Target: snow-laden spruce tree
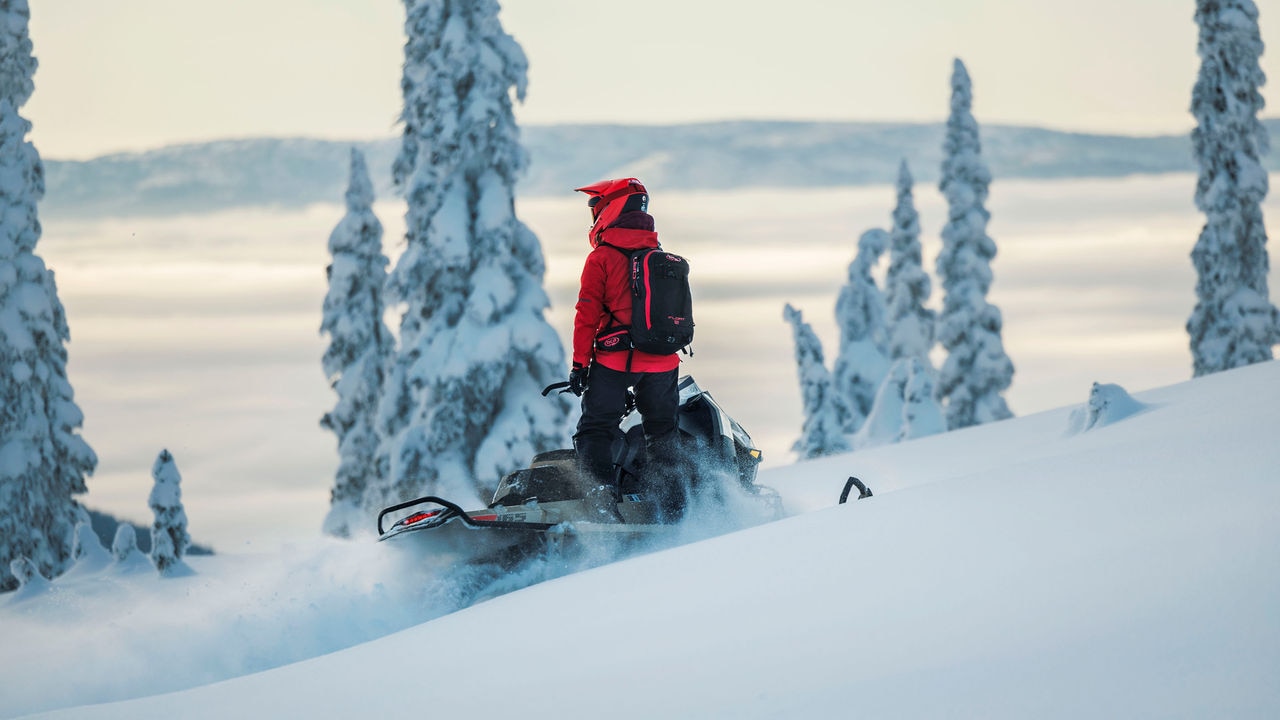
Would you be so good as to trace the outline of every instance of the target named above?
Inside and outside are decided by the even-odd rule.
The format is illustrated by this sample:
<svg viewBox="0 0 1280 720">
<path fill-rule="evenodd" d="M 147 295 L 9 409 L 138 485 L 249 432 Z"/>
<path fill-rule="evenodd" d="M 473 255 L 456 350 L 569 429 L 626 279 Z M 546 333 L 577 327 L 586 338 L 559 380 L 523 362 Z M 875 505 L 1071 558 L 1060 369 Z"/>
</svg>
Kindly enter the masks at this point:
<svg viewBox="0 0 1280 720">
<path fill-rule="evenodd" d="M 403 144 L 393 166 L 394 180 L 407 199 L 406 246 L 388 280 L 388 301 L 404 304 L 399 345 L 379 412 L 390 484 L 399 498 L 431 492 L 467 503 L 475 501 L 504 474 L 525 465 L 536 452 L 565 446 L 570 402 L 562 396 L 540 397 L 541 388 L 562 378 L 567 368 L 561 341 L 543 316 L 549 302 L 543 284 L 545 266 L 538 238 L 514 215 L 514 184 L 527 162 L 512 111 L 513 97 L 523 100 L 527 79 L 527 61 L 519 44 L 502 30 L 495 0 L 404 0 L 407 12 L 403 91 Z"/>
<path fill-rule="evenodd" d="M 941 408 L 934 396 L 934 379 L 936 374 L 932 367 L 915 357 L 896 360 L 878 390 L 872 411 L 863 427 L 852 439 L 855 450 L 901 442 L 947 431 L 946 422 Z"/>
<path fill-rule="evenodd" d="M 13 589 L 18 582 L 11 570 L 11 561 L 24 557 L 46 578 L 61 574 L 72 560 L 74 529 L 88 515 L 74 497 L 87 491 L 85 477 L 93 472 L 98 459 L 79 433 L 83 420 L 66 373 L 69 328 L 52 273 L 34 251 L 42 231 L 36 207 L 44 192 L 43 165 L 34 146 L 25 139 L 32 126 L 17 111 L 33 93 L 36 64 L 28 34 L 29 15 L 26 0 L 0 0 L 0 590 Z"/>
<path fill-rule="evenodd" d="M 129 562 L 133 556 L 139 553 L 136 529 L 130 523 L 122 522 L 117 524 L 111 548 L 111 554 L 114 562 L 118 564 Z"/>
<path fill-rule="evenodd" d="M 932 291 L 932 281 L 923 266 L 919 216 L 914 204 L 913 191 L 914 181 L 905 158 L 901 163 L 896 187 L 897 201 L 892 214 L 893 225 L 889 235 L 889 265 L 886 276 L 884 293 L 887 317 L 887 349 L 890 360 L 917 358 L 927 367 L 933 367 L 928 355 L 934 343 L 936 312 L 926 306 Z"/>
<path fill-rule="evenodd" d="M 126 522 L 122 522 L 117 525 L 111 547 L 111 561 L 107 571 L 117 574 L 145 573 L 154 569 L 151 559 L 139 550 L 137 531 L 132 525 Z"/>
<path fill-rule="evenodd" d="M 153 466 L 152 473 L 154 484 L 149 497 L 149 505 L 153 513 L 154 519 L 151 529 L 151 559 L 156 569 L 162 576 L 174 574 L 184 567 L 183 558 L 190 543 L 190 538 L 187 532 L 187 518 L 181 500 L 181 478 L 172 454 L 166 449 L 159 454 Z"/>
<path fill-rule="evenodd" d="M 10 589 L 16 589 L 18 592 L 11 596 L 14 600 L 43 594 L 51 590 L 52 584 L 45 578 L 36 565 L 29 559 L 24 556 L 18 556 L 9 563 L 9 574 L 13 581 Z"/>
<path fill-rule="evenodd" d="M 991 175 L 980 155 L 979 126 L 972 114 L 972 85 L 964 64 L 956 58 L 951 83 L 951 108 L 946 130 L 940 187 L 948 204 L 948 220 L 942 231 L 942 248 L 937 260 L 937 271 L 945 295 L 937 327 L 937 337 L 948 354 L 940 373 L 937 392 L 945 407 L 949 430 L 1013 417 L 1002 395 L 1012 382 L 1014 366 L 1005 353 L 1001 337 L 1002 315 L 986 298 L 993 278 L 990 263 L 996 254 L 996 244 L 986 233 L 989 212 L 985 208 Z"/>
<path fill-rule="evenodd" d="M 849 266 L 846 284 L 841 288 L 836 304 L 836 318 L 840 334 L 840 347 L 833 368 L 835 389 L 843 394 L 849 409 L 843 430 L 847 434 L 852 434 L 860 428 L 871 410 L 877 389 L 887 373 L 890 363 L 885 351 L 886 334 L 884 297 L 872 277 L 872 270 L 884 252 L 889 241 L 889 235 L 881 229 L 870 229 L 860 236 L 855 257 Z"/>
<path fill-rule="evenodd" d="M 93 528 L 91 522 L 85 521 L 76 526 L 75 533 L 75 540 L 73 547 L 74 566 L 68 574 L 96 572 L 106 567 L 111 561 L 111 556 L 103 546 L 99 537 Z"/>
<path fill-rule="evenodd" d="M 394 349 L 394 340 L 383 320 L 384 306 L 383 291 L 389 262 L 382 249 L 382 226 L 373 211 L 374 193 L 363 154 L 352 147 L 345 214 L 330 235 L 328 245 L 333 260 L 327 269 L 329 287 L 323 306 L 321 332 L 329 336 L 329 345 L 322 359 L 322 369 L 339 398 L 333 410 L 324 415 L 320 425 L 334 432 L 338 439 L 339 464 L 331 494 L 331 506 L 322 526 L 325 534 L 349 538 L 353 530 L 370 525 L 368 507 L 381 504 L 384 496 L 378 464 L 377 406 L 381 396 L 386 365 Z"/>
<path fill-rule="evenodd" d="M 917 357 L 910 357 L 900 361 L 908 363 L 908 379 L 903 388 L 903 420 L 901 430 L 897 439 L 900 442 L 946 432 L 947 424 L 942 408 L 935 398 L 935 373 L 931 365 Z"/>
<path fill-rule="evenodd" d="M 821 343 L 809 324 L 803 320 L 802 313 L 789 304 L 784 307 L 784 319 L 792 326 L 804 417 L 801 435 L 791 448 L 802 460 L 850 451 L 851 447 L 844 431 L 851 411 L 844 396 L 835 390 L 833 378 L 825 365 Z"/>
<path fill-rule="evenodd" d="M 909 366 L 907 361 L 897 361 L 891 365 L 884 379 L 878 387 L 872 408 L 864 424 L 852 439 L 853 446 L 858 449 L 880 446 L 896 442 L 902 430 L 905 388 L 909 378 Z"/>
<path fill-rule="evenodd" d="M 1266 81 L 1258 59 L 1264 51 L 1258 24 L 1258 10 L 1252 0 L 1197 0 L 1195 18 L 1199 28 L 1198 52 L 1202 65 L 1193 89 L 1191 111 L 1198 123 L 1191 136 L 1199 172 L 1194 202 L 1207 218 L 1191 255 L 1198 277 L 1196 288 L 1197 303 L 1187 323 L 1195 377 L 1272 359 L 1274 345 L 1280 342 L 1280 313 L 1269 300 L 1267 238 L 1261 205 L 1268 191 L 1268 176 L 1260 160 L 1268 152 L 1269 136 L 1257 117 L 1265 104 L 1259 89 Z"/>
</svg>

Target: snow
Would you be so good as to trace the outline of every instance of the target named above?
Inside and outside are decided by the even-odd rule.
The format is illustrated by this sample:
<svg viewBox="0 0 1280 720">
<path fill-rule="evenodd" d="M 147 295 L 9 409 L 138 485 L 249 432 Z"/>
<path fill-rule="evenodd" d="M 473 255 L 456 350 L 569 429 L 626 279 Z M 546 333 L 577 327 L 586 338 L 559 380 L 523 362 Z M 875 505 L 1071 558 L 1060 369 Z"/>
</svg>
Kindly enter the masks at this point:
<svg viewBox="0 0 1280 720">
<path fill-rule="evenodd" d="M 1119 421 L 1144 410 L 1146 406 L 1136 400 L 1121 386 L 1114 384 L 1103 384 L 1095 383 L 1091 390 L 1088 404 L 1073 411 L 1070 421 L 1072 432 L 1083 432 L 1096 427 L 1101 427 Z"/>
<path fill-rule="evenodd" d="M 279 553 L 187 558 L 194 575 L 172 579 L 111 567 L 0 595 L 1 717 L 150 718 L 383 717 L 421 706 L 442 717 L 515 711 L 529 717 L 841 717 L 884 718 L 1273 717 L 1280 713 L 1280 576 L 1274 558 L 1280 543 L 1280 450 L 1273 438 L 1280 407 L 1280 362 L 1268 362 L 1132 395 L 1108 382 L 1080 389 L 1080 404 L 1015 419 L 764 471 L 760 480 L 780 491 L 789 518 L 535 584 L 464 608 L 465 572 L 433 565 L 409 544 L 317 539 Z M 838 493 L 850 473 L 870 484 L 875 497 L 837 505 Z M 1108 420 L 1076 433 L 1073 418 L 1105 396 Z M 547 569 L 534 567 L 508 585 L 524 585 Z"/>
<path fill-rule="evenodd" d="M 16 478 L 22 476 L 30 467 L 38 462 L 38 457 L 27 444 L 19 440 L 12 440 L 0 445 L 0 478 Z"/>
</svg>

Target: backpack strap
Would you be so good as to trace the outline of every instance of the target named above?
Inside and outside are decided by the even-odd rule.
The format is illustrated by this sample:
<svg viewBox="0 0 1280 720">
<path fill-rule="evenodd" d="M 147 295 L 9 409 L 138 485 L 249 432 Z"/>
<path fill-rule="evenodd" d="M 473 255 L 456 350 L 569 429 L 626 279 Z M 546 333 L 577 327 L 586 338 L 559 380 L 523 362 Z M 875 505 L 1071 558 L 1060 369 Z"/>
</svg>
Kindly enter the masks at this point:
<svg viewBox="0 0 1280 720">
<path fill-rule="evenodd" d="M 597 243 L 597 247 L 604 247 L 612 249 L 620 253 L 627 259 L 629 272 L 630 268 L 630 260 L 632 252 L 611 244 L 601 241 Z M 605 309 L 609 314 L 611 322 L 610 327 L 630 327 L 629 317 L 627 322 L 620 322 L 616 316 L 615 311 L 605 307 Z"/>
<path fill-rule="evenodd" d="M 598 247 L 603 247 L 610 248 L 620 253 L 629 258 L 631 254 L 630 252 L 619 247 L 602 241 L 598 241 L 597 244 Z"/>
<path fill-rule="evenodd" d="M 629 251 L 617 246 L 598 240 L 597 246 L 610 248 L 622 254 L 626 259 L 628 266 L 628 273 L 630 270 L 630 264 L 632 256 L 636 251 Z M 606 307 L 605 309 L 609 312 L 611 323 L 610 327 L 630 327 L 630 322 L 624 323 L 618 322 L 615 312 Z M 632 362 L 634 358 L 635 348 L 629 347 L 627 351 L 627 360 L 624 372 L 631 373 L 632 369 Z M 649 249 L 647 248 L 642 248 L 638 250 Z"/>
</svg>

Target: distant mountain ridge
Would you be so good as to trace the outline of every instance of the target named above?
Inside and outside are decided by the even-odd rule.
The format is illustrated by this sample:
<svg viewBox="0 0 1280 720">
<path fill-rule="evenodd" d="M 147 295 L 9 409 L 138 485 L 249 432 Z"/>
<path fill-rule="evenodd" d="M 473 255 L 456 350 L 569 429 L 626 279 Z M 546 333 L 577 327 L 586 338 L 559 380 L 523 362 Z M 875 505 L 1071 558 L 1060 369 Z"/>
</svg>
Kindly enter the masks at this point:
<svg viewBox="0 0 1280 720">
<path fill-rule="evenodd" d="M 936 183 L 942 153 L 943 125 L 840 122 L 736 121 L 662 126 L 585 125 L 526 126 L 521 136 L 531 162 L 518 191 L 531 196 L 562 195 L 587 181 L 608 177 L 639 175 L 651 186 L 680 190 L 720 190 L 768 187 L 817 187 L 893 183 L 901 160 L 906 159 L 917 182 Z M 152 151 L 112 155 L 85 161 L 46 160 L 46 192 L 41 212 L 62 216 L 113 216 L 191 213 L 254 206 L 299 207 L 319 202 L 341 202 L 347 181 L 349 147 L 356 146 L 365 151 L 379 198 L 393 197 L 390 167 L 399 146 L 399 138 L 357 142 L 263 138 L 171 146 Z M 1109 177 L 1194 171 L 1189 134 L 1141 137 L 1073 133 L 1026 127 L 988 125 L 982 127 L 983 153 L 996 179 L 1027 178 Z M 1280 119 L 1263 121 L 1273 136 L 1280 130 Z"/>
</svg>

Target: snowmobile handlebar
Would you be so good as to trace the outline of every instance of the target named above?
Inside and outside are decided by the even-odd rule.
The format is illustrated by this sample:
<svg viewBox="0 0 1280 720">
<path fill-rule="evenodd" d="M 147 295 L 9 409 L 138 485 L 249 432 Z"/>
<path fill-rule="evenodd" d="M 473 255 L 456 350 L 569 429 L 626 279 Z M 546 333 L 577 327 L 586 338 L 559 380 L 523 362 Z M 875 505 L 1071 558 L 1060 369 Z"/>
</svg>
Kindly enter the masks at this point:
<svg viewBox="0 0 1280 720">
<path fill-rule="evenodd" d="M 556 383 L 550 384 L 541 391 L 541 395 L 544 397 L 548 396 L 553 390 L 559 389 L 561 393 L 572 392 L 568 389 L 571 384 L 567 381 L 562 381 Z"/>
</svg>

